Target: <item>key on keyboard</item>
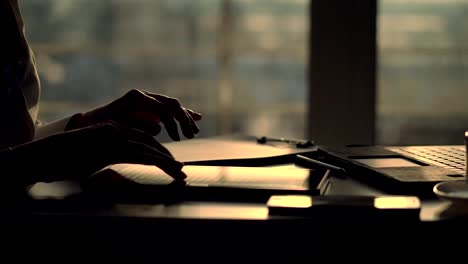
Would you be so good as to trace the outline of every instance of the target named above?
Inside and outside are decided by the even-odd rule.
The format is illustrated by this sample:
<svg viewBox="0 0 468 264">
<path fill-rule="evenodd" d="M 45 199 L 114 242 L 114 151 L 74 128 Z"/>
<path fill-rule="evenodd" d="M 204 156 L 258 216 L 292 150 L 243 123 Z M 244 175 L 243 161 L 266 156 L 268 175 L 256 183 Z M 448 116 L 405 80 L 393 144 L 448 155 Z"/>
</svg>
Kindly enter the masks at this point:
<svg viewBox="0 0 468 264">
<path fill-rule="evenodd" d="M 428 146 L 388 147 L 388 149 L 408 157 L 413 158 L 432 165 L 438 166 L 449 169 L 457 173 L 465 174 L 466 159 L 465 148 L 463 145 L 455 146 Z"/>
</svg>

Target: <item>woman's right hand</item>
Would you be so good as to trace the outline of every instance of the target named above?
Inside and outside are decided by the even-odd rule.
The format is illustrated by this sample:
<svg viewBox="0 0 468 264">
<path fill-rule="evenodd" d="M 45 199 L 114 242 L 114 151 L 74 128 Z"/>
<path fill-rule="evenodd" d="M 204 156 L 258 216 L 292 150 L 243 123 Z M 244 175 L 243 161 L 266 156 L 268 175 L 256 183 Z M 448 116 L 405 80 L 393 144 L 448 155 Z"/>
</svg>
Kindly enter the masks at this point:
<svg viewBox="0 0 468 264">
<path fill-rule="evenodd" d="M 53 135 L 42 139 L 24 144 L 14 148 L 9 154 L 7 159 L 12 166 L 9 177 L 21 177 L 21 182 L 26 185 L 38 182 L 48 182 L 72 179 L 80 180 L 109 165 L 120 163 L 133 163 L 157 166 L 176 180 L 183 180 L 186 176 L 182 171 L 183 163 L 176 161 L 169 151 L 149 134 L 133 129 L 124 129 L 114 123 L 103 123 L 97 125 Z"/>
</svg>

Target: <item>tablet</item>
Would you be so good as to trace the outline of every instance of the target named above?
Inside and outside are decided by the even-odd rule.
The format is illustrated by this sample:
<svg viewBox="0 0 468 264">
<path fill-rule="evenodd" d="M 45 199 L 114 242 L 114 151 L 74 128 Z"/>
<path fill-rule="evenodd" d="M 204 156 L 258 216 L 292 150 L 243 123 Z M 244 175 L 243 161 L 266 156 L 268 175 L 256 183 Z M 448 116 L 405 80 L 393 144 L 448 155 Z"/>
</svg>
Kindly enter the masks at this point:
<svg viewBox="0 0 468 264">
<path fill-rule="evenodd" d="M 120 199 L 145 198 L 174 198 L 202 200 L 211 199 L 218 200 L 233 199 L 237 201 L 266 201 L 271 195 L 280 194 L 304 194 L 313 195 L 321 193 L 315 182 L 319 183 L 326 178 L 327 172 L 299 167 L 293 164 L 274 166 L 256 167 L 189 165 L 183 166 L 183 172 L 188 176 L 183 182 L 174 180 L 163 171 L 155 166 L 132 164 L 117 164 L 105 168 L 91 176 L 85 185 L 86 189 L 102 195 Z M 310 182 L 314 182 L 313 187 Z"/>
</svg>

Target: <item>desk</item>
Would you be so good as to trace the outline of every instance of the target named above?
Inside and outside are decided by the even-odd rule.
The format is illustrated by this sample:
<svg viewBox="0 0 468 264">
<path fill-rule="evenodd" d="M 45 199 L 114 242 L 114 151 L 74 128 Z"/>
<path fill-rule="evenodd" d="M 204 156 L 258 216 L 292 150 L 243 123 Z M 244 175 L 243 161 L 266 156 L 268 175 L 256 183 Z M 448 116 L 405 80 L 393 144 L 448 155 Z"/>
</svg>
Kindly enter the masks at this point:
<svg viewBox="0 0 468 264">
<path fill-rule="evenodd" d="M 14 209 L 12 214 L 4 214 L 2 237 L 8 240 L 11 247 L 26 248 L 31 251 L 50 252 L 55 250 L 69 254 L 85 253 L 98 255 L 105 258 L 116 258 L 127 257 L 153 260 L 164 254 L 175 260 L 206 260 L 207 256 L 219 254 L 225 258 L 237 257 L 245 258 L 246 254 L 262 259 L 287 258 L 289 262 L 306 258 L 325 257 L 329 259 L 353 256 L 361 259 L 371 252 L 397 258 L 408 254 L 420 257 L 423 252 L 414 248 L 423 247 L 424 252 L 433 252 L 454 251 L 465 248 L 463 244 L 455 244 L 446 237 L 463 236 L 468 235 L 465 217 L 452 217 L 444 213 L 450 208 L 450 203 L 436 199 L 424 200 L 419 221 L 399 222 L 376 221 L 372 219 L 362 219 L 358 221 L 334 217 L 320 218 L 288 217 L 270 216 L 265 204 L 222 202 L 185 201 L 172 204 L 115 204 L 102 207 L 96 206 L 87 207 L 69 200 L 65 202 L 61 200 L 35 200 L 28 208 Z M 365 194 L 378 195 L 383 193 L 351 179 L 332 178 L 330 187 L 325 195 L 339 194 L 360 195 Z M 58 195 L 64 190 L 71 192 L 76 191 L 73 186 L 65 183 L 52 183 L 42 187 L 53 188 Z"/>
<path fill-rule="evenodd" d="M 464 248 L 463 244 L 454 245 L 446 242 L 447 237 L 462 236 L 467 232 L 462 229 L 465 223 L 463 219 L 446 220 L 438 214 L 447 206 L 446 202 L 436 200 L 424 201 L 420 222 L 376 222 L 372 219 L 361 221 L 350 221 L 346 219 L 330 219 L 269 216 L 267 208 L 262 204 L 183 201 L 179 203 L 167 205 L 157 204 L 118 204 L 103 208 L 62 207 L 37 206 L 34 210 L 23 212 L 19 218 L 12 218 L 8 228 L 21 228 L 12 234 L 17 243 L 23 247 L 28 238 L 34 237 L 29 246 L 50 251 L 50 247 L 59 248 L 61 252 L 75 253 L 72 249 L 82 247 L 83 243 L 77 239 L 84 239 L 85 253 L 101 256 L 105 258 L 113 257 L 117 259 L 128 257 L 146 260 L 166 254 L 177 260 L 206 260 L 206 254 L 243 258 L 248 254 L 256 260 L 287 258 L 289 262 L 302 261 L 306 258 L 325 258 L 329 259 L 353 256 L 361 260 L 367 258 L 373 259 L 369 252 L 382 255 L 389 259 L 411 255 L 420 257 L 420 246 L 426 252 L 451 252 Z M 354 194 L 379 193 L 353 181 L 333 178 L 328 194 L 338 193 Z M 184 254 L 177 253 L 181 249 Z"/>
</svg>

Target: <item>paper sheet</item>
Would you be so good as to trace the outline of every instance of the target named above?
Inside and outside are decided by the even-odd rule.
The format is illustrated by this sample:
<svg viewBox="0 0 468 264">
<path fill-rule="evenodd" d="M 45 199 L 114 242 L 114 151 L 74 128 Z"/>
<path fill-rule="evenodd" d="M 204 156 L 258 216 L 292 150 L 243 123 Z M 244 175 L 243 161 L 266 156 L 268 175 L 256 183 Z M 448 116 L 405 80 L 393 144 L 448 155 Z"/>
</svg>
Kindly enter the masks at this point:
<svg viewBox="0 0 468 264">
<path fill-rule="evenodd" d="M 251 141 L 238 139 L 220 138 L 203 138 L 199 139 L 184 140 L 177 142 L 170 142 L 164 144 L 174 156 L 178 160 L 184 162 L 210 161 L 217 160 L 249 159 L 266 158 L 274 157 L 298 153 L 309 152 L 315 150 L 315 147 L 307 148 L 296 148 L 289 145 L 276 145 L 260 144 L 253 140 Z"/>
</svg>

